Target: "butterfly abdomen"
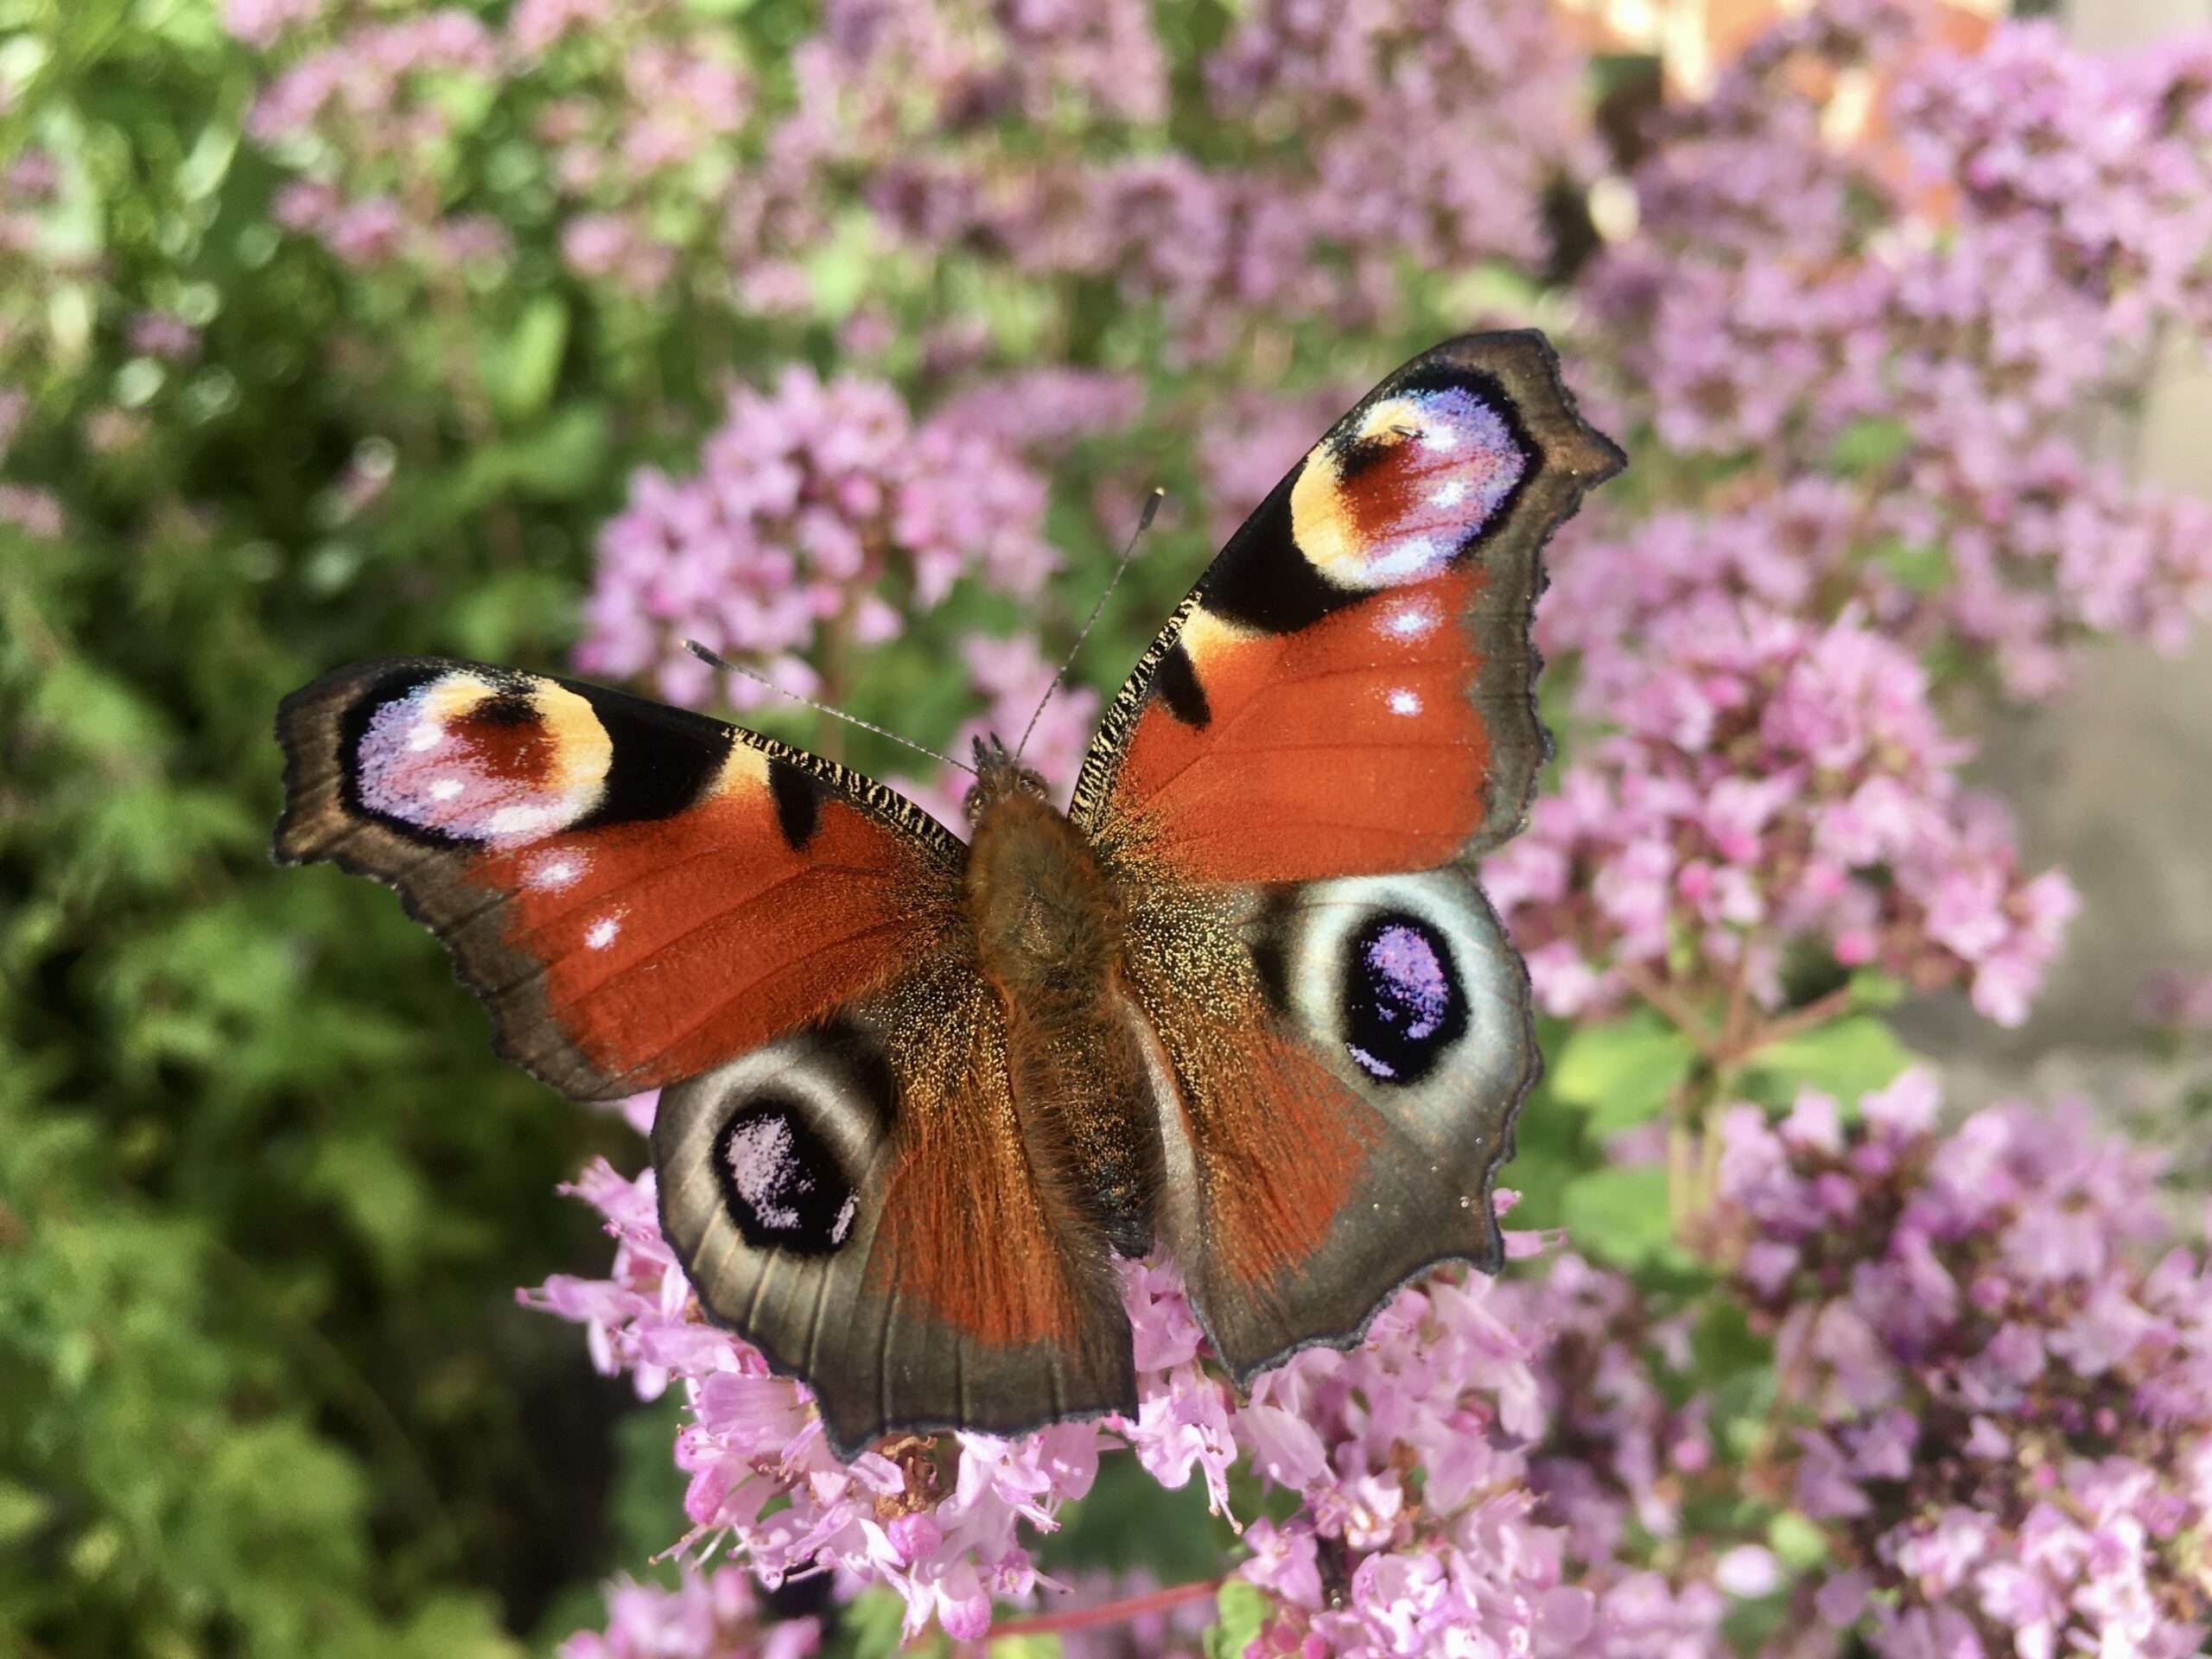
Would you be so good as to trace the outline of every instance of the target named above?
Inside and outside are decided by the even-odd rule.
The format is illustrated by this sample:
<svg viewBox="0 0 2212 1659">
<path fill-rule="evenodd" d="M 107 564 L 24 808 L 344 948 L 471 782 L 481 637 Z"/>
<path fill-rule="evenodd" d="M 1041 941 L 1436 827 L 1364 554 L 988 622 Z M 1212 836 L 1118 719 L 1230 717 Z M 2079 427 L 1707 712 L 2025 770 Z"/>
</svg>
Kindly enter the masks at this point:
<svg viewBox="0 0 2212 1659">
<path fill-rule="evenodd" d="M 1140 1256 L 1152 1246 L 1152 1213 L 1162 1174 L 1163 1149 L 1141 1047 L 1128 1026 L 1118 986 L 1125 926 L 1121 899 L 1087 839 L 1068 819 L 1034 795 L 1014 791 L 994 799 L 975 824 L 966 891 L 982 974 L 999 994 L 1006 1014 L 1009 1077 L 1033 1160 L 1049 1171 L 1068 1202 L 1120 1253 Z"/>
</svg>

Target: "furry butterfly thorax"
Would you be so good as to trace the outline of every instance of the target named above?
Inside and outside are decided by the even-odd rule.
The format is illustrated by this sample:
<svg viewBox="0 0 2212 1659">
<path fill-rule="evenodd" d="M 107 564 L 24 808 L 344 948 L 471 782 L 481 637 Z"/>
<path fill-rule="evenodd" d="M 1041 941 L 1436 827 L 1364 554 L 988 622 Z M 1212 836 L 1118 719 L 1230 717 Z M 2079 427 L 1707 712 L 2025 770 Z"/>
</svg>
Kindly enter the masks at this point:
<svg viewBox="0 0 2212 1659">
<path fill-rule="evenodd" d="M 1526 973 L 1475 880 L 1474 861 L 1519 827 L 1544 753 L 1529 629 L 1545 538 L 1622 459 L 1576 412 L 1543 339 L 1522 333 L 1466 336 L 1427 351 L 1383 381 L 1320 439 L 1217 555 L 1109 703 L 1065 812 L 1001 746 L 979 746 L 965 842 L 882 784 L 766 735 L 593 684 L 443 658 L 385 659 L 338 671 L 285 699 L 276 728 L 288 760 L 278 860 L 327 861 L 386 883 L 447 944 L 508 1059 L 582 1100 L 663 1090 L 651 1141 L 664 1229 L 702 1309 L 812 1388 L 831 1446 L 849 1459 L 887 1433 L 956 1427 L 1007 1433 L 1138 1404 L 1115 1257 L 1171 1253 L 1213 1350 L 1240 1387 L 1301 1346 L 1351 1344 L 1395 1288 L 1444 1261 L 1501 1265 L 1490 1190 L 1537 1063 Z"/>
</svg>

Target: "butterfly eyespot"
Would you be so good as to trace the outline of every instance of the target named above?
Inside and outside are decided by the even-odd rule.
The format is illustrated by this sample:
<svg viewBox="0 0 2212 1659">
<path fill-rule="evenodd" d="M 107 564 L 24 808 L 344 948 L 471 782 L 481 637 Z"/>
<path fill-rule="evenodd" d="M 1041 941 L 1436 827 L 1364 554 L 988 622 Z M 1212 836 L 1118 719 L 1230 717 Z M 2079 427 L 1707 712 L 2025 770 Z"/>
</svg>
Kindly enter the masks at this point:
<svg viewBox="0 0 2212 1659">
<path fill-rule="evenodd" d="M 388 694 L 365 701 L 349 718 L 348 783 L 361 810 L 421 839 L 504 846 L 523 845 L 570 826 L 591 812 L 605 793 L 612 753 L 610 737 L 586 698 L 554 683 L 486 672 L 455 671 L 396 682 Z"/>
<path fill-rule="evenodd" d="M 731 1217 L 747 1243 L 757 1249 L 777 1249 L 810 1256 L 832 1254 L 846 1241 L 855 1217 L 857 1199 L 832 1147 L 810 1126 L 802 1103 L 795 1097 L 770 1095 L 757 1099 L 731 1117 L 715 1139 L 713 1163 Z"/>
<path fill-rule="evenodd" d="M 1344 878 L 1281 888 L 1244 924 L 1243 938 L 1270 1010 L 1330 1059 L 1340 1076 L 1370 1099 L 1389 1099 L 1389 1110 L 1414 1134 L 1431 1159 L 1452 1167 L 1469 1153 L 1464 1105 L 1471 1095 L 1500 1095 L 1519 1088 L 1530 1055 L 1521 969 L 1471 874 L 1449 868 L 1416 874 Z"/>
<path fill-rule="evenodd" d="M 819 1258 L 836 1255 L 865 1228 L 862 1178 L 876 1159 L 897 1113 L 897 1085 L 876 1046 L 856 1028 L 836 1022 L 785 1038 L 664 1091 L 654 1127 L 656 1160 L 669 1159 L 674 1142 L 688 1147 L 680 1162 L 710 1169 L 719 1202 L 712 1231 L 716 1249 L 741 1243 L 750 1249 Z"/>
<path fill-rule="evenodd" d="M 1407 912 L 1386 912 L 1371 918 L 1351 933 L 1346 944 L 1344 966 L 1344 1026 L 1347 1052 L 1362 1070 L 1378 1081 L 1399 1085 L 1417 1083 L 1433 1072 L 1441 1057 L 1464 1036 L 1469 1020 L 1465 997 L 1445 933 L 1424 919 Z"/>
<path fill-rule="evenodd" d="M 1315 570 L 1337 588 L 1363 592 L 1426 582 L 1443 571 L 1498 513 L 1533 468 L 1532 454 L 1505 409 L 1470 386 L 1408 390 L 1372 404 L 1358 421 L 1313 451 L 1292 489 L 1290 502 L 1295 543 Z"/>
</svg>

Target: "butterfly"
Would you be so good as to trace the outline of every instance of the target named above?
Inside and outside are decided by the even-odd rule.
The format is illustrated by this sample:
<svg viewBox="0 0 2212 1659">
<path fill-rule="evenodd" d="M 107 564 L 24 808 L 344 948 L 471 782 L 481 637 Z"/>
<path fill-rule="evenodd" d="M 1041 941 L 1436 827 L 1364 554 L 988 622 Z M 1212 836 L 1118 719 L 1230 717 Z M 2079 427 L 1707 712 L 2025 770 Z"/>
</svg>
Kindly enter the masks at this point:
<svg viewBox="0 0 2212 1659">
<path fill-rule="evenodd" d="M 386 658 L 334 671 L 284 700 L 276 723 L 287 764 L 277 861 L 326 861 L 387 884 L 446 944 L 509 1061 L 580 1100 L 663 1090 L 651 1138 L 662 1224 L 703 1310 L 812 1389 L 830 1446 L 848 1460 L 885 1433 L 956 1428 L 1004 1434 L 1138 1407 L 1133 1349 L 1113 1261 L 1166 1249 L 1213 1350 L 1239 1387 L 1309 1344 L 1351 1345 L 1393 1290 L 1443 1262 L 1502 1265 L 1491 1185 L 1538 1066 L 1527 976 L 1470 867 L 1521 825 L 1548 741 L 1535 712 L 1531 621 L 1544 541 L 1624 457 L 1578 414 L 1543 337 L 1519 331 L 1454 339 L 1400 367 L 1327 431 L 1221 550 L 1106 709 L 1065 813 L 1002 743 L 977 744 L 966 842 L 886 785 L 771 737 L 596 685 L 456 660 Z"/>
</svg>

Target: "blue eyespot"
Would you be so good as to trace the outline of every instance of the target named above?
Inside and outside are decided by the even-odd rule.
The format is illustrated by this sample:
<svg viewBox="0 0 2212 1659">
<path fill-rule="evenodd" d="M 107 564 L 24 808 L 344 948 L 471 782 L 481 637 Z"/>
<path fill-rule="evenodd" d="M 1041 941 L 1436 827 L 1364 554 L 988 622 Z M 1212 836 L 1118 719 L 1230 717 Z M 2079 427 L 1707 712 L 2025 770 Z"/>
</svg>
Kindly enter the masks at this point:
<svg viewBox="0 0 2212 1659">
<path fill-rule="evenodd" d="M 1424 1079 L 1466 1031 L 1468 1020 L 1465 995 L 1446 938 L 1428 922 L 1406 912 L 1384 912 L 1365 922 L 1348 940 L 1344 981 L 1346 1048 L 1355 1062 L 1376 1080 L 1401 1086 Z"/>
</svg>

